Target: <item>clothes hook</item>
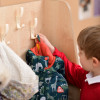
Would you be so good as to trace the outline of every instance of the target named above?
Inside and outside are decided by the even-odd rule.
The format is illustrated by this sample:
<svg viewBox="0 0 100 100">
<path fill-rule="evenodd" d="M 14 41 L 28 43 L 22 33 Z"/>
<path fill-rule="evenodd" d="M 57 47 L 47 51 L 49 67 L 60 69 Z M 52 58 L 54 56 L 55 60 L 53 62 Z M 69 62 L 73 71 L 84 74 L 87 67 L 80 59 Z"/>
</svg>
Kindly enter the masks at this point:
<svg viewBox="0 0 100 100">
<path fill-rule="evenodd" d="M 1 30 L 1 37 L 2 41 L 5 41 L 5 39 L 9 30 L 9 24 L 5 24 L 5 25 Z"/>
<path fill-rule="evenodd" d="M 25 25 L 26 24 L 21 24 L 21 18 L 23 15 L 24 11 L 24 7 L 19 7 L 21 8 L 17 10 L 16 17 L 16 21 L 17 29 L 20 29 L 24 27 Z"/>
<path fill-rule="evenodd" d="M 37 37 L 36 33 L 36 29 L 38 21 L 38 18 L 34 18 L 34 24 L 33 26 L 31 22 L 31 39 L 36 39 Z"/>
</svg>

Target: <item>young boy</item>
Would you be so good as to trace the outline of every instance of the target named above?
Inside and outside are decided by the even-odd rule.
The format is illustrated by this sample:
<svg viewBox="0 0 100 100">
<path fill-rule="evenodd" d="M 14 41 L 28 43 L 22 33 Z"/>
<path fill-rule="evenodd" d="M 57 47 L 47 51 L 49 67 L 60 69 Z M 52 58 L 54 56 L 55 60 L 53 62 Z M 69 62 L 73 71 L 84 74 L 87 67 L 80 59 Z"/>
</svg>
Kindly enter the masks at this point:
<svg viewBox="0 0 100 100">
<path fill-rule="evenodd" d="M 80 64 L 81 62 L 82 67 L 80 67 L 80 66 L 69 61 L 64 54 L 64 53 L 61 52 L 57 50 L 58 49 L 53 47 L 53 46 L 43 34 L 39 34 L 41 39 L 42 39 L 49 48 L 53 54 L 54 56 L 58 56 L 64 61 L 65 67 L 66 78 L 68 82 L 80 88 L 81 90 L 80 100 L 100 100 L 100 26 L 92 26 L 94 27 L 89 27 L 82 30 L 79 35 L 77 40 L 79 49 Z"/>
</svg>

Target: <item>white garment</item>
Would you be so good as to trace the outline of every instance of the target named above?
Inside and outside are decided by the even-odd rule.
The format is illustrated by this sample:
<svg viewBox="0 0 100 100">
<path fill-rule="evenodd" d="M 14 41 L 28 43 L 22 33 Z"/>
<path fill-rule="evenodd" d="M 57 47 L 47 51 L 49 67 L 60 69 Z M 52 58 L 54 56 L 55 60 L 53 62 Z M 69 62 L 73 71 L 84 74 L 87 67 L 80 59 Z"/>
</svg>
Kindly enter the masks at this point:
<svg viewBox="0 0 100 100">
<path fill-rule="evenodd" d="M 0 58 L 0 91 L 4 89 L 7 85 L 10 80 L 11 79 L 10 74 L 6 67 L 2 62 Z"/>
<path fill-rule="evenodd" d="M 27 65 L 26 62 L 25 62 L 13 51 L 7 46 L 5 42 L 1 42 L 0 45 L 0 59 L 1 59 L 3 64 L 7 66 L 7 70 L 8 69 L 11 76 L 11 80 L 13 80 L 21 83 L 22 84 L 27 84 L 32 85 L 32 86 L 34 89 L 34 93 L 38 92 L 38 76 L 35 75 L 35 74 L 30 67 L 30 66 Z"/>
<path fill-rule="evenodd" d="M 90 71 L 87 75 L 86 73 L 86 77 L 85 81 L 88 82 L 89 85 L 96 83 L 100 83 L 100 75 L 93 77 L 92 73 Z"/>
</svg>

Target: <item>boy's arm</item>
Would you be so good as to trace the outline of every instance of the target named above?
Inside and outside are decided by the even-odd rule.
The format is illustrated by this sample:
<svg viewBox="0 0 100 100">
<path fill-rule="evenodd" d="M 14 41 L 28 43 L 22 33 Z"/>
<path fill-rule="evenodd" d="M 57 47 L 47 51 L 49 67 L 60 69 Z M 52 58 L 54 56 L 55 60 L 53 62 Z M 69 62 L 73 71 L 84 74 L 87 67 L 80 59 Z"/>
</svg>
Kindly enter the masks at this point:
<svg viewBox="0 0 100 100">
<path fill-rule="evenodd" d="M 53 53 L 54 56 L 58 56 L 59 57 L 64 61 L 65 67 L 65 72 L 67 81 L 72 84 L 77 86 L 77 87 L 81 88 L 82 84 L 82 83 L 85 79 L 86 73 L 88 73 L 84 70 L 78 65 L 71 62 L 66 58 L 65 54 L 57 50 L 57 48 L 55 48 L 55 51 Z"/>
<path fill-rule="evenodd" d="M 80 66 L 73 63 L 68 60 L 64 54 L 65 53 L 63 53 L 59 51 L 55 48 L 54 47 L 49 41 L 46 37 L 45 35 L 41 34 L 39 34 L 40 37 L 43 41 L 49 48 L 51 52 L 52 54 L 53 52 L 53 55 L 60 57 L 64 62 L 65 66 L 65 70 L 66 78 L 69 82 L 70 83 L 77 86 L 77 87 L 81 88 L 82 84 L 82 83 L 85 79 L 86 74 L 87 72 L 83 70 Z"/>
</svg>

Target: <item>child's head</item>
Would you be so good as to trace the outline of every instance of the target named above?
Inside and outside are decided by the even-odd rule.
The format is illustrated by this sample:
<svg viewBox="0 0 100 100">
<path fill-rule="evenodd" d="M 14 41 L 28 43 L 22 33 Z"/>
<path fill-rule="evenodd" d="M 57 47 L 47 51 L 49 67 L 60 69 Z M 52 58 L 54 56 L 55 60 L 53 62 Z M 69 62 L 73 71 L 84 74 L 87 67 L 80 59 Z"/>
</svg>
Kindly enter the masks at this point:
<svg viewBox="0 0 100 100">
<path fill-rule="evenodd" d="M 93 57 L 97 58 L 100 62 L 100 26 L 94 26 L 92 27 L 88 27 L 82 30 L 79 35 L 77 39 L 78 45 L 80 49 L 80 50 L 84 51 L 84 52 L 86 56 L 88 60 L 89 59 Z"/>
</svg>

